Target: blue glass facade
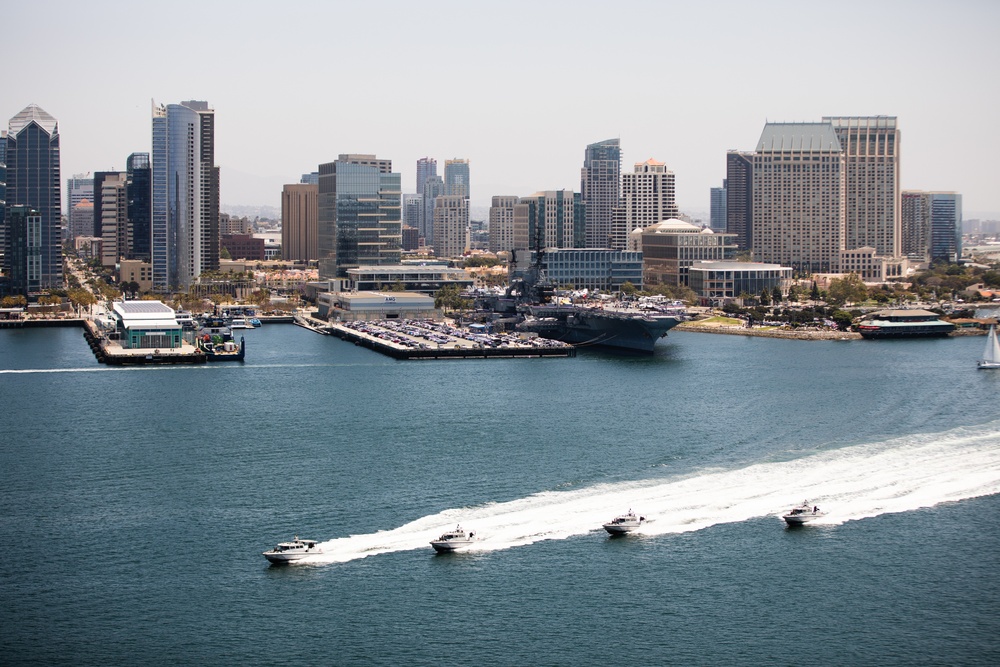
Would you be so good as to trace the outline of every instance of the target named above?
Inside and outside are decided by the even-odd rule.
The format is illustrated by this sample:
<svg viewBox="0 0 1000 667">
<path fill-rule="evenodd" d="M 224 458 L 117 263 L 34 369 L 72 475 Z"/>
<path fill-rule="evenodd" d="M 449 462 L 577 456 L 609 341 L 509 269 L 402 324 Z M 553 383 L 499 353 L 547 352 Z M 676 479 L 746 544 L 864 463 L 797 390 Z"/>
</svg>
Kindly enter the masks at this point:
<svg viewBox="0 0 1000 667">
<path fill-rule="evenodd" d="M 571 289 L 583 289 L 609 291 L 618 291 L 626 281 L 641 289 L 643 269 L 642 253 L 635 251 L 591 249 L 546 249 L 543 261 L 543 267 L 549 280 L 559 287 Z"/>
<path fill-rule="evenodd" d="M 5 196 L 6 206 L 26 206 L 37 213 L 36 238 L 33 234 L 35 246 L 31 256 L 37 257 L 37 287 L 32 280 L 30 293 L 63 288 L 61 233 L 61 209 L 60 156 L 58 126 L 54 118 L 35 105 L 31 105 L 11 119 L 9 132 L 6 140 L 5 157 L 7 166 Z"/>
</svg>

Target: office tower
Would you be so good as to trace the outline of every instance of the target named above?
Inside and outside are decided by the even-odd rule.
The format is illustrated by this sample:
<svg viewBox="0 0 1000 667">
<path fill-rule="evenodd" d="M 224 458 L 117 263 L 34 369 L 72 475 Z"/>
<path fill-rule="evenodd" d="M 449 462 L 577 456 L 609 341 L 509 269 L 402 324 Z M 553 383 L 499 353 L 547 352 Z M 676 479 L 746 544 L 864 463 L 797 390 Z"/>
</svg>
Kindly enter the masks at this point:
<svg viewBox="0 0 1000 667">
<path fill-rule="evenodd" d="M 117 264 L 119 259 L 124 257 L 128 249 L 127 200 L 127 174 L 123 172 L 106 173 L 102 181 L 99 198 L 95 208 L 100 210 L 102 248 L 101 257 L 103 266 L 112 268 Z"/>
<path fill-rule="evenodd" d="M 518 196 L 494 196 L 491 203 L 489 222 L 489 250 L 494 253 L 513 250 L 514 246 L 514 210 L 518 200 Z"/>
<path fill-rule="evenodd" d="M 71 212 L 82 200 L 86 199 L 93 203 L 94 195 L 93 178 L 88 174 L 77 174 L 67 179 L 66 188 L 66 211 Z M 86 235 L 90 235 L 89 231 Z"/>
<path fill-rule="evenodd" d="M 724 179 L 722 188 L 710 188 L 710 228 L 716 232 L 725 232 L 727 224 L 727 184 Z"/>
<path fill-rule="evenodd" d="M 150 154 L 145 152 L 132 153 L 127 159 L 126 166 L 127 183 L 126 187 L 128 227 L 128 245 L 125 252 L 126 258 L 149 262 L 151 257 L 152 181 Z"/>
<path fill-rule="evenodd" d="M 401 232 L 402 246 L 402 250 L 411 252 L 419 250 L 419 237 L 418 228 L 403 224 Z"/>
<path fill-rule="evenodd" d="M 961 255 L 962 211 L 962 198 L 960 194 L 953 192 L 902 191 L 901 196 L 901 252 L 910 257 L 925 261 L 935 261 L 956 262 Z"/>
<path fill-rule="evenodd" d="M 527 197 L 520 198 L 514 207 L 513 228 L 513 248 L 519 250 L 535 250 L 538 243 L 543 248 L 573 248 L 575 240 L 579 239 L 583 225 L 579 225 L 578 214 L 583 210 L 580 204 L 580 197 L 571 190 L 542 191 Z"/>
<path fill-rule="evenodd" d="M 421 214 L 423 206 L 423 197 L 421 194 L 409 193 L 405 193 L 401 195 L 402 218 L 402 222 L 404 226 L 412 227 L 416 232 L 419 238 L 419 233 Z"/>
<path fill-rule="evenodd" d="M 633 173 L 623 174 L 621 178 L 621 200 L 620 213 L 616 217 L 612 232 L 611 249 L 622 250 L 626 248 L 629 234 L 637 228 L 641 229 L 668 219 L 676 218 L 679 214 L 675 198 L 675 174 L 668 170 L 665 163 L 651 159 L 644 162 L 635 164 Z"/>
<path fill-rule="evenodd" d="M 445 185 L 443 179 L 435 174 L 428 176 L 424 183 L 424 189 L 422 193 L 423 201 L 419 230 L 420 236 L 424 238 L 426 245 L 434 245 L 434 209 L 436 198 L 445 194 Z"/>
<path fill-rule="evenodd" d="M 426 157 L 418 159 L 416 166 L 416 193 L 423 195 L 425 183 L 428 177 L 437 176 L 437 164 L 435 158 Z"/>
<path fill-rule="evenodd" d="M 319 277 L 324 280 L 345 277 L 348 269 L 363 266 L 399 264 L 401 255 L 401 175 L 392 172 L 391 160 L 377 158 L 373 155 L 355 154 L 341 154 L 336 161 L 319 165 L 318 206 L 318 231 Z"/>
<path fill-rule="evenodd" d="M 300 180 L 300 184 L 305 184 L 318 185 L 319 179 L 319 172 L 310 172 L 301 176 Z"/>
<path fill-rule="evenodd" d="M 584 163 L 581 173 L 581 189 L 582 199 L 585 209 L 585 242 L 587 248 L 610 248 L 612 241 L 612 228 L 615 209 L 619 206 L 620 200 L 621 152 L 619 139 L 611 139 L 586 146 Z"/>
<path fill-rule="evenodd" d="M 66 237 L 69 241 L 81 236 L 93 237 L 94 215 L 94 202 L 85 198 L 77 203 L 69 212 Z"/>
<path fill-rule="evenodd" d="M 824 117 L 822 122 L 829 122 L 836 132 L 845 158 L 845 249 L 873 247 L 878 255 L 897 258 L 900 254 L 900 134 L 895 116 Z"/>
<path fill-rule="evenodd" d="M 727 154 L 726 203 L 726 233 L 735 234 L 736 245 L 739 250 L 748 250 L 753 247 L 752 228 L 753 204 L 753 154 L 729 150 Z"/>
<path fill-rule="evenodd" d="M 63 287 L 61 235 L 61 214 L 60 157 L 58 123 L 53 117 L 33 103 L 11 118 L 6 139 L 6 207 L 24 206 L 36 214 L 25 213 L 24 220 L 37 218 L 37 223 L 26 223 L 37 236 L 31 239 L 31 253 L 29 261 L 38 263 L 37 272 L 33 266 L 29 268 L 29 294 L 48 289 L 59 289 Z"/>
<path fill-rule="evenodd" d="M 154 291 L 186 290 L 203 271 L 219 269 L 219 185 L 218 168 L 214 166 L 214 112 L 205 101 L 184 101 L 177 104 L 160 105 L 153 108 L 152 133 L 152 256 Z"/>
<path fill-rule="evenodd" d="M 6 220 L 8 227 L 5 239 L 6 244 L 4 250 L 5 268 L 11 293 L 26 296 L 39 294 L 42 289 L 41 280 L 42 254 L 44 249 L 42 245 L 42 219 L 38 212 L 28 206 L 18 205 L 6 206 Z"/>
<path fill-rule="evenodd" d="M 454 159 L 446 160 L 444 173 L 445 195 L 452 196 L 463 196 L 470 199 L 470 178 L 469 163 L 467 159 Z"/>
<path fill-rule="evenodd" d="M 5 130 L 0 130 L 0 268 L 4 267 L 3 256 L 6 246 L 5 242 L 6 238 L 5 217 L 6 183 L 6 156 L 7 134 Z"/>
<path fill-rule="evenodd" d="M 318 237 L 318 202 L 319 184 L 284 184 L 281 199 L 282 231 L 282 254 L 284 260 L 303 261 L 317 260 L 319 256 Z"/>
<path fill-rule="evenodd" d="M 436 257 L 459 257 L 469 250 L 470 241 L 469 234 L 469 212 L 468 199 L 462 195 L 444 195 L 436 198 L 434 212 L 434 248 Z"/>
<path fill-rule="evenodd" d="M 759 261 L 789 266 L 803 273 L 839 271 L 840 253 L 845 247 L 845 199 L 844 194 L 845 160 L 836 132 L 829 122 L 819 123 L 766 123 L 753 157 L 752 232 L 754 258 Z"/>
<path fill-rule="evenodd" d="M 112 178 L 117 179 L 118 171 L 96 171 L 93 177 L 93 189 L 94 195 L 92 200 L 94 203 L 93 236 L 103 239 L 103 231 L 102 224 L 103 216 L 101 202 L 100 200 L 105 180 Z"/>
<path fill-rule="evenodd" d="M 671 219 L 649 226 L 642 231 L 641 238 L 643 269 L 643 284 L 689 285 L 689 269 L 699 261 L 722 261 L 733 250 L 734 235 L 726 233 L 714 233 L 697 225 L 677 219 Z"/>
</svg>

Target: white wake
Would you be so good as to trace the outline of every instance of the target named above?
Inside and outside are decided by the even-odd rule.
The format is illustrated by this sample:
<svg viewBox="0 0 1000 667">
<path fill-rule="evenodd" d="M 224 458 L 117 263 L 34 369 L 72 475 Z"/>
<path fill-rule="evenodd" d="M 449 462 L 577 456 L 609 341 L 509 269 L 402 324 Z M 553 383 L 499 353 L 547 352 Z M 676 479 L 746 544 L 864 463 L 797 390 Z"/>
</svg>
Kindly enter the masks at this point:
<svg viewBox="0 0 1000 667">
<path fill-rule="evenodd" d="M 482 538 L 470 551 L 490 551 L 532 544 L 541 540 L 556 540 L 601 530 L 601 524 L 630 508 L 650 519 L 639 532 L 646 535 L 681 533 L 780 513 L 806 499 L 828 512 L 825 518 L 815 523 L 835 524 L 896 512 L 902 512 L 1000 492 L 1000 420 L 979 426 L 957 428 L 943 433 L 915 435 L 823 452 L 788 461 L 761 463 L 738 469 L 700 471 L 684 477 L 601 485 L 564 492 L 545 492 L 512 501 L 443 511 L 389 530 L 334 539 L 321 543 L 324 553 L 299 562 L 316 564 L 345 562 L 377 554 L 429 548 L 429 541 L 459 523 Z"/>
</svg>

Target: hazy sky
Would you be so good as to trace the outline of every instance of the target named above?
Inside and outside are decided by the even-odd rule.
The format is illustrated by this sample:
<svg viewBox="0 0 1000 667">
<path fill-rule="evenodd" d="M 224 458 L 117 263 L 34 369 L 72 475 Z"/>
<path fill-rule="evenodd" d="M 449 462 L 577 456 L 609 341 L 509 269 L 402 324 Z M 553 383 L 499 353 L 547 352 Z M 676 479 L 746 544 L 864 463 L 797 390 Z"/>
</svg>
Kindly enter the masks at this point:
<svg viewBox="0 0 1000 667">
<path fill-rule="evenodd" d="M 619 136 L 623 150 L 623 171 L 653 156 L 675 172 L 681 210 L 708 211 L 709 188 L 723 183 L 727 149 L 753 150 L 766 121 L 819 121 L 823 115 L 895 115 L 900 119 L 903 189 L 956 190 L 964 195 L 965 217 L 1000 216 L 1000 74 L 1000 0 L 823 2 L 789 1 L 594 1 L 311 1 L 194 0 L 103 2 L 34 0 L 7 4 L 0 18 L 4 31 L 4 87 L 0 115 L 8 119 L 33 102 L 59 120 L 63 175 L 123 168 L 130 152 L 151 150 L 151 104 L 205 99 L 216 112 L 216 161 L 221 168 L 221 204 L 280 205 L 280 188 L 342 153 L 372 153 L 392 160 L 407 192 L 415 191 L 415 160 L 426 155 L 437 159 L 440 174 L 446 158 L 470 159 L 472 204 L 485 207 L 494 194 L 526 195 L 542 189 L 579 189 L 584 147 L 589 143 Z"/>
</svg>

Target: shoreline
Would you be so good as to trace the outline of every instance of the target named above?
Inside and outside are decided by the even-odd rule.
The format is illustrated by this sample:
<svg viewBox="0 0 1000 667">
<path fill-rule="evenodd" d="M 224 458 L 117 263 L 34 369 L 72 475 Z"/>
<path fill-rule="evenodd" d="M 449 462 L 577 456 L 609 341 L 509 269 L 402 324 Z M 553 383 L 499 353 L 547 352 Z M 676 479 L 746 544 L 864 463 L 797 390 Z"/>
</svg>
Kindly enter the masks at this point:
<svg viewBox="0 0 1000 667">
<path fill-rule="evenodd" d="M 743 326 L 721 325 L 701 325 L 696 322 L 685 322 L 674 327 L 672 331 L 684 331 L 689 332 L 773 338 L 796 340 L 862 340 L 861 334 L 856 332 L 817 330 L 770 329 L 758 328 L 748 328 Z"/>
</svg>

